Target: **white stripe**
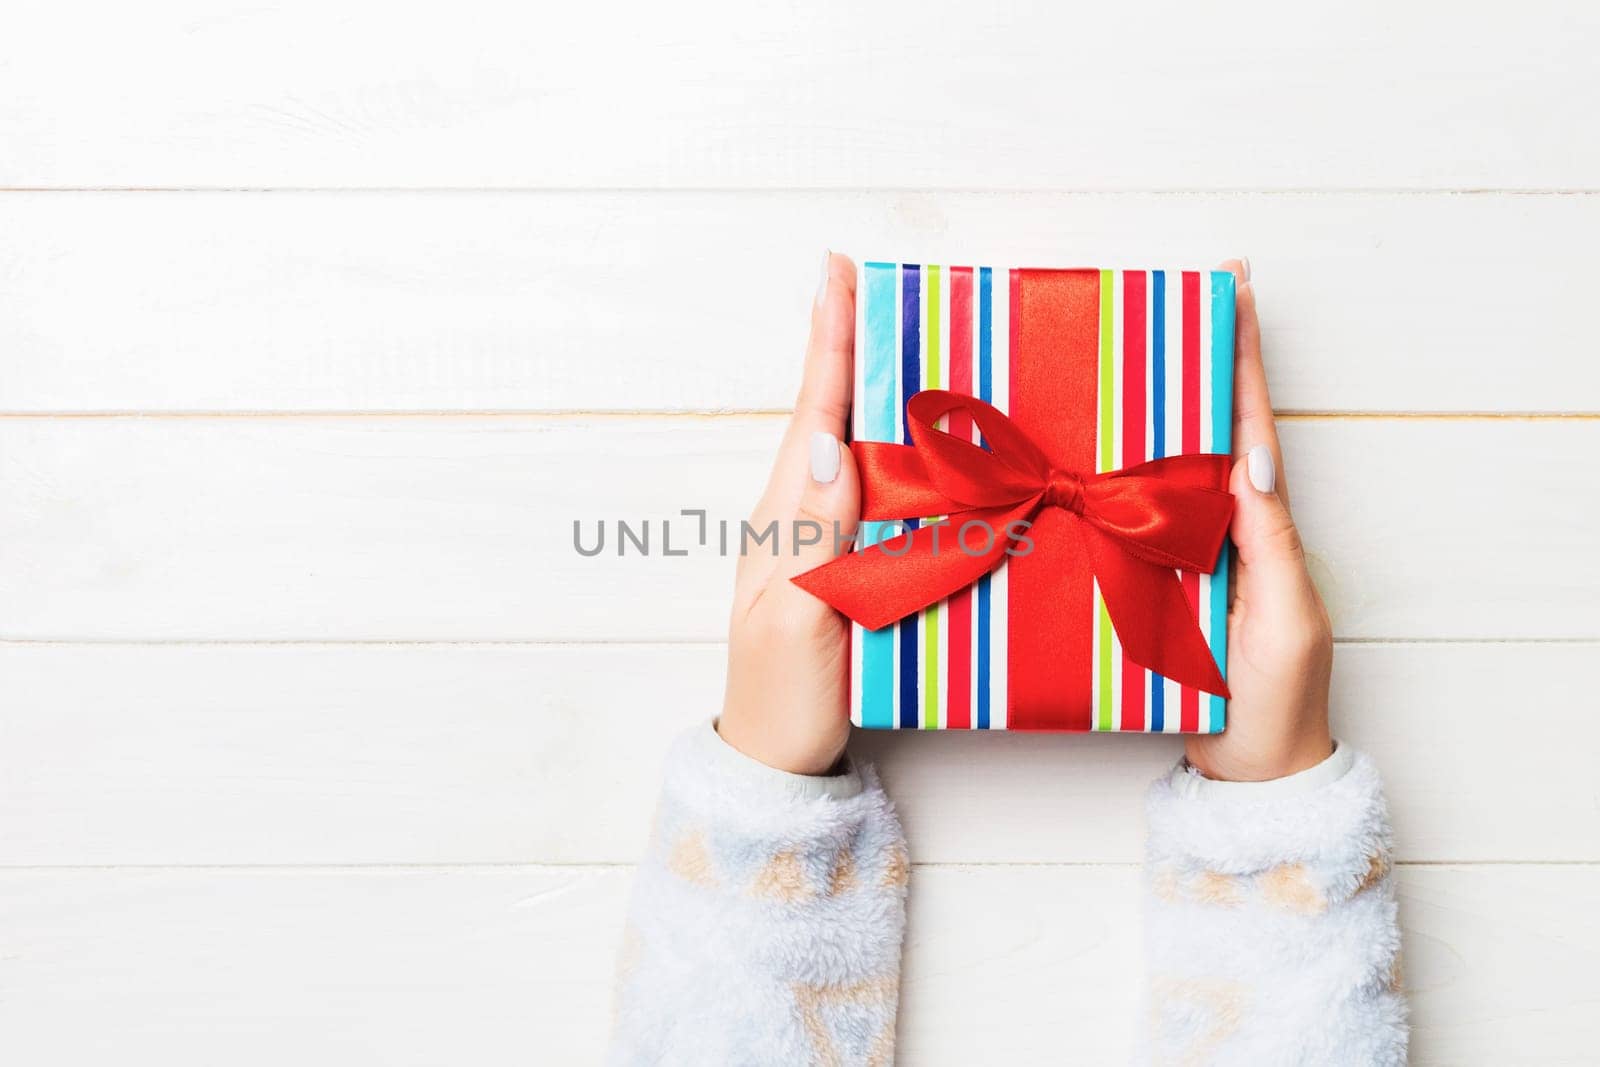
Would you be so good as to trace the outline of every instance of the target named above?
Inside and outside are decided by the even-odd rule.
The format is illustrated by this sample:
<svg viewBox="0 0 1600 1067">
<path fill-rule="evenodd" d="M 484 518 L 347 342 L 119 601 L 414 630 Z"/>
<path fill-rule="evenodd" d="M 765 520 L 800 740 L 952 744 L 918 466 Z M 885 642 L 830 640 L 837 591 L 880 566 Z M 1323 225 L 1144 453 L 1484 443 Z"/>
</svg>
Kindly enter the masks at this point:
<svg viewBox="0 0 1600 1067">
<path fill-rule="evenodd" d="M 1183 450 L 1182 425 L 1182 373 L 1183 369 L 1182 318 L 1182 271 L 1166 271 L 1165 300 L 1165 409 L 1166 421 L 1165 442 L 1167 455 L 1180 455 Z M 1181 686 L 1169 678 L 1163 678 L 1163 732 L 1177 733 L 1181 726 Z"/>
<path fill-rule="evenodd" d="M 1146 373 L 1145 378 L 1146 400 L 1145 404 L 1146 420 L 1145 458 L 1155 458 L 1154 453 L 1155 438 L 1153 413 L 1154 405 L 1155 385 L 1151 371 L 1153 367 L 1154 331 L 1153 298 L 1153 272 L 1146 272 L 1145 346 L 1146 362 Z"/>
<path fill-rule="evenodd" d="M 978 633 L 978 598 L 975 586 L 968 600 L 967 609 L 969 631 L 968 654 L 969 665 L 968 678 L 968 689 L 969 729 L 976 729 L 978 724 L 978 677 L 979 649 L 977 637 Z"/>
<path fill-rule="evenodd" d="M 1004 730 L 1008 728 L 1008 627 L 1008 564 L 1004 559 L 992 574 L 990 605 L 991 609 L 990 676 L 990 730 Z"/>
<path fill-rule="evenodd" d="M 997 268 L 992 271 L 992 325 L 991 352 L 992 359 L 991 404 L 1009 415 L 1010 357 L 1009 353 L 1010 317 L 1009 299 L 1011 284 L 1011 270 Z"/>
<path fill-rule="evenodd" d="M 1183 366 L 1182 321 L 1182 271 L 1168 271 L 1165 290 L 1165 378 L 1166 454 L 1170 456 L 1182 454 L 1182 370 Z"/>
<path fill-rule="evenodd" d="M 1127 464 L 1123 446 L 1125 427 L 1125 414 L 1122 401 L 1125 388 L 1125 335 L 1127 308 L 1124 271 L 1113 272 L 1113 360 L 1115 389 L 1113 395 L 1113 469 L 1119 469 Z M 1112 649 L 1111 730 L 1121 730 L 1121 704 L 1124 681 L 1124 659 L 1122 643 L 1112 627 Z"/>
<path fill-rule="evenodd" d="M 1111 289 L 1111 343 L 1112 364 L 1111 399 L 1111 469 L 1115 470 L 1123 466 L 1121 432 L 1123 417 L 1120 400 L 1123 388 L 1123 361 L 1124 351 L 1123 326 L 1126 313 L 1126 301 L 1123 289 L 1123 271 L 1113 271 L 1109 274 Z"/>
<path fill-rule="evenodd" d="M 1200 328 L 1201 378 L 1200 401 L 1201 406 L 1200 435 L 1202 451 L 1215 452 L 1215 435 L 1212 404 L 1214 391 L 1211 371 L 1212 319 L 1212 303 L 1211 298 L 1212 272 L 1201 272 L 1202 283 L 1200 297 Z"/>
<path fill-rule="evenodd" d="M 852 622 L 851 635 L 851 673 L 852 683 L 850 687 L 850 715 L 852 723 L 859 728 L 863 725 L 862 687 L 863 669 L 862 664 L 864 627 Z"/>
</svg>

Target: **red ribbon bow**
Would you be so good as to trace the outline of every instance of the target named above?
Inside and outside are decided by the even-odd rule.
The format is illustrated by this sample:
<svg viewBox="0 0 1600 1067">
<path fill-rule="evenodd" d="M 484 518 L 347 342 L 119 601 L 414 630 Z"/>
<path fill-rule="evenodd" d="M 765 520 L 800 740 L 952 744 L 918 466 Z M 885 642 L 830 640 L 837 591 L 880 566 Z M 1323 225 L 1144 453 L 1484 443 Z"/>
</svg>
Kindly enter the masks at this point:
<svg viewBox="0 0 1600 1067">
<path fill-rule="evenodd" d="M 1174 569 L 1212 573 L 1231 519 L 1234 498 L 1226 491 L 1230 460 L 1226 455 L 1194 454 L 1164 458 L 1105 473 L 1086 475 L 1054 468 L 1037 445 L 1002 412 L 982 400 L 943 390 L 923 390 L 908 400 L 907 419 L 913 445 L 853 442 L 863 492 L 863 521 L 949 516 L 834 560 L 792 580 L 870 630 L 878 629 L 961 590 L 998 566 L 1004 558 L 1037 550 L 1050 553 L 1053 567 L 1087 566 L 1097 581 L 1108 615 L 1130 659 L 1177 682 L 1226 697 L 1229 693 Z M 1075 516 L 1081 552 L 1059 544 L 1035 546 L 1029 532 L 1038 513 L 1053 506 Z M 968 413 L 990 448 L 986 449 L 937 428 L 939 417 L 958 410 Z"/>
</svg>

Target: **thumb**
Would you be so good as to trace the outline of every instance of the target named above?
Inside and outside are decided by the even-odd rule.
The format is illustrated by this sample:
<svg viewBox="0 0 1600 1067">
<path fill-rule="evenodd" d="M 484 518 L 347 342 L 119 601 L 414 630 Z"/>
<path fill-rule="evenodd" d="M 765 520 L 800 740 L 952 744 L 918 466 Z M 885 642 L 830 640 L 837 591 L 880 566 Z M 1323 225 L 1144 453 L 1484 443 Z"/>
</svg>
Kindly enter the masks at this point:
<svg viewBox="0 0 1600 1067">
<path fill-rule="evenodd" d="M 832 432 L 816 431 L 811 436 L 808 449 L 809 473 L 794 520 L 791 545 L 779 569 L 786 580 L 815 568 L 850 550 L 859 520 L 859 485 L 853 455 Z"/>
<path fill-rule="evenodd" d="M 1241 568 L 1249 570 L 1253 576 L 1269 579 L 1276 575 L 1298 579 L 1305 571 L 1303 546 L 1289 511 L 1276 491 L 1277 475 L 1271 449 L 1258 444 L 1236 463 L 1231 474 L 1230 489 L 1236 500 L 1230 535 L 1237 549 Z"/>
</svg>

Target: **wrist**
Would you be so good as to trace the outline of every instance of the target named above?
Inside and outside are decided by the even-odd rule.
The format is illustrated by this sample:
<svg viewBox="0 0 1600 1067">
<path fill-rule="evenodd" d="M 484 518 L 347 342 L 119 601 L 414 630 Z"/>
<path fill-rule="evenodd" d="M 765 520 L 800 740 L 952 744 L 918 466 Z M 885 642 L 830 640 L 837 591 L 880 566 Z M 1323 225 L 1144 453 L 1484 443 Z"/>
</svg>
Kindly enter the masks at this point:
<svg viewBox="0 0 1600 1067">
<path fill-rule="evenodd" d="M 814 738 L 796 737 L 763 721 L 747 721 L 744 717 L 725 711 L 715 724 L 716 731 L 725 743 L 742 754 L 771 768 L 791 774 L 813 777 L 829 776 L 838 772 L 843 758 L 844 743 L 842 738 L 837 744 L 818 744 Z"/>
<path fill-rule="evenodd" d="M 807 802 L 820 799 L 845 800 L 861 794 L 864 783 L 860 774 L 848 759 L 841 761 L 839 773 L 827 777 L 795 774 L 765 764 L 736 749 L 720 736 L 715 719 L 694 727 L 680 741 L 691 758 L 684 765 L 696 780 L 710 785 L 714 795 L 721 797 L 737 796 L 739 805 L 750 810 L 776 803 Z"/>
<path fill-rule="evenodd" d="M 1219 744 L 1226 734 L 1195 738 L 1186 746 L 1186 757 L 1190 765 L 1207 779 L 1224 782 L 1264 782 L 1288 777 L 1310 769 L 1324 762 L 1334 753 L 1334 743 L 1325 719 L 1319 726 L 1305 730 L 1279 744 L 1241 750 L 1239 746 Z"/>
<path fill-rule="evenodd" d="M 1355 764 L 1358 755 L 1349 746 L 1336 740 L 1329 757 L 1312 767 L 1281 778 L 1262 781 L 1227 781 L 1208 778 L 1185 760 L 1180 762 L 1167 777 L 1166 782 L 1176 795 L 1186 798 L 1206 798 L 1216 801 L 1278 801 L 1315 792 L 1343 778 Z"/>
</svg>

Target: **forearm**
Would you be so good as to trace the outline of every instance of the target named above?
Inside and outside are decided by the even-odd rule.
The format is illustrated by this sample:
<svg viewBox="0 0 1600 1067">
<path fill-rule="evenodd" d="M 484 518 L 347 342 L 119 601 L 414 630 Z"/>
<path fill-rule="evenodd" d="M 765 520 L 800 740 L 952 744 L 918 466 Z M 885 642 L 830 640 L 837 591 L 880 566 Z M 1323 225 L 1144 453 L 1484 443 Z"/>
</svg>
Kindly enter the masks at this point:
<svg viewBox="0 0 1600 1067">
<path fill-rule="evenodd" d="M 647 856 L 641 864 L 619 966 L 617 1014 L 611 1060 L 620 1064 L 775 1062 L 889 1063 L 892 1057 L 908 859 L 900 827 L 871 769 L 847 767 L 844 774 L 823 778 L 787 774 L 755 762 L 726 745 L 707 723 L 686 734 L 674 747 Z"/>
<path fill-rule="evenodd" d="M 1155 1062 L 1403 1065 L 1407 1042 L 1388 821 L 1376 769 L 1368 759 L 1341 747 L 1328 761 L 1299 775 L 1268 783 L 1214 783 L 1183 767 L 1151 787 L 1148 810 L 1146 945 L 1148 960 L 1146 1057 Z"/>
</svg>

